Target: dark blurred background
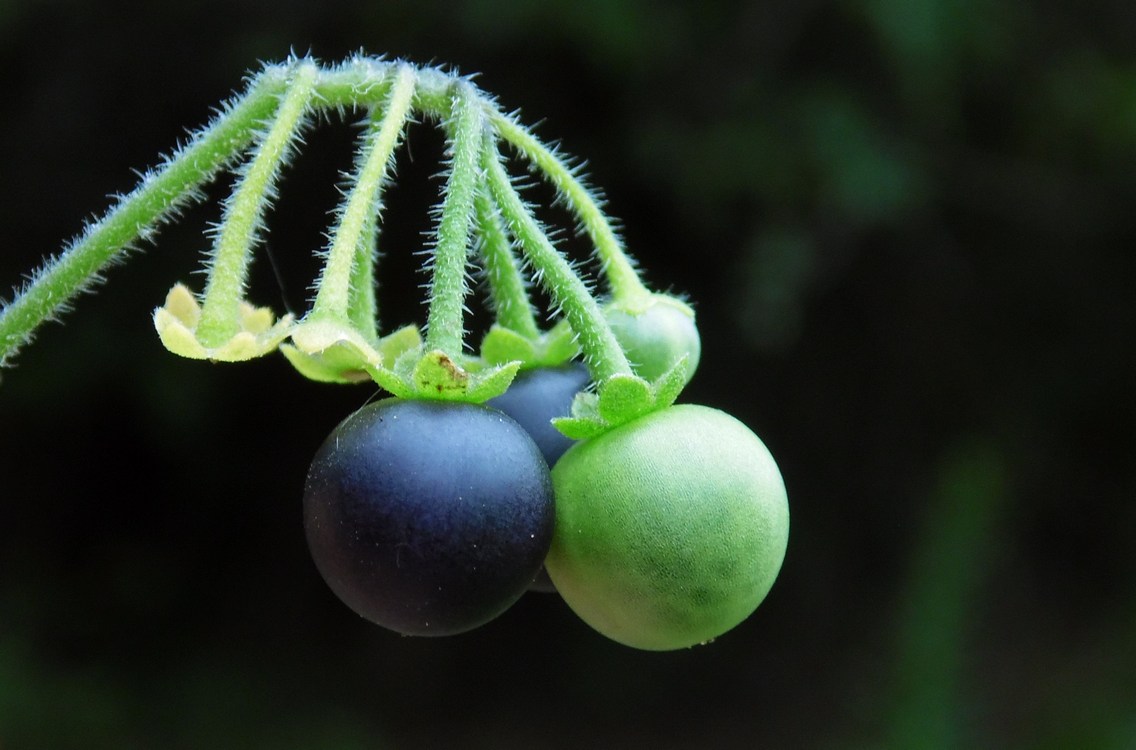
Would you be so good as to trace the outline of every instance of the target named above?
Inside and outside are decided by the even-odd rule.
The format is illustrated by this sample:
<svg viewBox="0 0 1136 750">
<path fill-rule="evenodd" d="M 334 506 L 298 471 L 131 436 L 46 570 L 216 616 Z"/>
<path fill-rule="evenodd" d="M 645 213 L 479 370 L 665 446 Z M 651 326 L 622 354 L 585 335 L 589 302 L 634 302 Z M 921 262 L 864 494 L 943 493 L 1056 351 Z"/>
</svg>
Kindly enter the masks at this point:
<svg viewBox="0 0 1136 750">
<path fill-rule="evenodd" d="M 361 621 L 332 597 L 307 555 L 298 506 L 308 462 L 325 434 L 375 390 L 307 383 L 278 356 L 240 365 L 208 365 L 167 355 L 153 333 L 149 314 L 176 280 L 193 282 L 226 180 L 151 247 L 107 273 L 107 284 L 25 350 L 0 384 L 0 749 L 30 748 L 1136 748 L 1136 356 L 1136 11 L 1129 0 L 906 0 L 719 2 L 620 0 L 112 3 L 0 1 L 0 295 L 104 208 L 239 85 L 246 70 L 295 50 L 333 63 L 358 50 L 454 65 L 582 159 L 654 286 L 691 295 L 705 340 L 702 368 L 683 398 L 724 408 L 748 423 L 779 457 L 794 520 L 786 564 L 770 596 L 751 619 L 709 647 L 664 654 L 630 651 L 587 629 L 555 596 L 529 595 L 490 626 L 442 641 L 401 638 Z M 282 184 L 268 245 L 284 277 L 283 291 L 261 257 L 251 293 L 257 303 L 302 310 L 340 171 L 350 167 L 353 127 L 333 121 L 316 129 Z M 415 257 L 438 187 L 439 137 L 427 126 L 413 128 L 384 219 L 383 302 L 388 325 L 422 320 Z"/>
</svg>

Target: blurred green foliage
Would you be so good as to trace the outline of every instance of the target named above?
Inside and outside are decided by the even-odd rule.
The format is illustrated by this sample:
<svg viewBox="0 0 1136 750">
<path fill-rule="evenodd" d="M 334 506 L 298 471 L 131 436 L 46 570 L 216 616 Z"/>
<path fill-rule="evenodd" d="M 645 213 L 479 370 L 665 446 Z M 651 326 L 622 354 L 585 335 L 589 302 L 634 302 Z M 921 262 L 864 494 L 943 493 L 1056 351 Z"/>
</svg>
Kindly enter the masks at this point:
<svg viewBox="0 0 1136 750">
<path fill-rule="evenodd" d="M 783 466 L 794 516 L 788 560 L 772 595 L 751 620 L 710 647 L 671 655 L 642 654 L 608 643 L 579 623 L 555 597 L 529 596 L 495 624 L 447 641 L 400 639 L 354 619 L 326 590 L 306 555 L 298 505 L 306 465 L 325 433 L 372 392 L 302 383 L 281 362 L 217 368 L 169 358 L 155 341 L 147 316 L 175 280 L 190 280 L 214 206 L 193 210 L 149 252 L 108 273 L 108 284 L 28 349 L 0 387 L 0 748 L 186 747 L 1121 748 L 1136 746 L 1136 461 L 1136 209 L 1136 14 L 1125 0 L 1016 4 L 1005 0 L 679 1 L 398 0 L 369 2 L 0 2 L 0 144 L 1 289 L 7 289 L 118 192 L 240 82 L 245 69 L 294 49 L 331 61 L 359 50 L 454 64 L 581 158 L 655 285 L 690 294 L 704 330 L 703 366 L 684 398 L 728 409 L 760 433 Z M 315 132 L 283 184 L 268 245 L 284 275 L 282 294 L 266 261 L 253 288 L 263 304 L 302 299 L 354 131 L 332 124 Z M 384 219 L 383 306 L 399 323 L 421 318 L 414 260 L 436 191 L 437 140 L 416 130 Z"/>
</svg>

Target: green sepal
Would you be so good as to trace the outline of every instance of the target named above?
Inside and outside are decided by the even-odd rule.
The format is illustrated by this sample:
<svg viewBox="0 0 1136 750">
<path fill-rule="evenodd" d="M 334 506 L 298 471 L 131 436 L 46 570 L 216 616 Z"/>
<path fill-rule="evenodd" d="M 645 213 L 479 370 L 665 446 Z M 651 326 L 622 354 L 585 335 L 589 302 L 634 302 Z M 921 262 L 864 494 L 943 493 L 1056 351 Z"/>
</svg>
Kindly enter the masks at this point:
<svg viewBox="0 0 1136 750">
<path fill-rule="evenodd" d="M 599 388 L 598 406 L 599 416 L 607 423 L 612 426 L 624 423 L 652 409 L 655 402 L 655 394 L 651 385 L 645 380 L 632 374 L 617 374 L 604 381 Z"/>
<path fill-rule="evenodd" d="M 554 428 L 570 439 L 575 440 L 584 440 L 597 436 L 611 427 L 600 416 L 597 394 L 585 391 L 581 391 L 574 397 L 570 412 L 572 416 L 553 418 L 551 422 Z"/>
<path fill-rule="evenodd" d="M 285 315 L 277 321 L 269 308 L 255 307 L 244 301 L 239 302 L 237 325 L 238 331 L 220 346 L 204 346 L 196 336 L 201 316 L 201 307 L 195 295 L 184 284 L 176 284 L 167 295 L 163 306 L 156 309 L 153 318 L 155 327 L 164 346 L 172 353 L 192 359 L 229 362 L 246 361 L 272 352 L 288 337 L 293 323 L 292 315 Z"/>
<path fill-rule="evenodd" d="M 466 358 L 458 360 L 440 350 L 433 350 L 420 355 L 413 363 L 408 379 L 413 386 L 418 398 L 437 400 L 452 400 L 479 403 L 506 392 L 522 363 L 517 360 L 498 365 L 479 367 L 477 360 Z M 396 370 L 402 369 L 411 363 L 404 357 L 396 365 Z"/>
<path fill-rule="evenodd" d="M 690 379 L 689 369 L 690 361 L 688 355 L 683 355 L 672 367 L 652 384 L 655 396 L 654 409 L 666 408 L 675 402 Z"/>
<path fill-rule="evenodd" d="M 536 348 L 534 341 L 511 329 L 496 323 L 491 326 L 483 339 L 480 348 L 480 354 L 485 361 L 494 364 L 512 361 L 529 362 L 535 358 Z"/>
<path fill-rule="evenodd" d="M 415 398 L 416 390 L 411 382 L 397 374 L 393 371 L 382 366 L 369 365 L 364 368 L 373 381 L 386 391 L 399 398 Z"/>
<path fill-rule="evenodd" d="M 504 393 L 509 387 L 523 364 L 516 360 L 502 364 L 488 367 L 473 372 L 466 393 L 469 401 L 476 403 L 481 403 Z"/>
<path fill-rule="evenodd" d="M 600 384 L 597 393 L 582 392 L 576 395 L 571 408 L 571 416 L 553 419 L 552 424 L 558 431 L 573 440 L 581 440 L 595 437 L 613 428 L 655 411 L 665 409 L 673 404 L 687 382 L 688 359 L 684 356 L 678 360 L 672 368 L 652 383 L 632 374 L 616 374 Z"/>
<path fill-rule="evenodd" d="M 480 355 L 483 360 L 492 364 L 501 364 L 519 360 L 522 369 L 560 366 L 580 353 L 575 334 L 566 322 L 562 320 L 548 331 L 541 334 L 535 339 L 496 323 L 490 329 L 482 340 Z"/>
<path fill-rule="evenodd" d="M 469 373 L 444 352 L 439 349 L 425 353 L 417 362 L 411 376 L 411 380 L 420 397 L 428 399 L 451 399 L 455 396 L 465 393 L 469 379 Z"/>
<path fill-rule="evenodd" d="M 422 338 L 419 328 L 414 325 L 406 325 L 380 338 L 377 348 L 383 358 L 383 362 L 396 362 L 405 352 L 417 350 L 422 344 Z"/>
<path fill-rule="evenodd" d="M 601 421 L 569 417 L 558 417 L 551 420 L 553 427 L 562 434 L 572 440 L 585 440 L 598 436 L 611 427 Z"/>
<path fill-rule="evenodd" d="M 540 357 L 538 366 L 558 366 L 577 356 L 580 351 L 577 336 L 565 318 L 561 318 L 553 327 L 541 336 Z"/>
</svg>

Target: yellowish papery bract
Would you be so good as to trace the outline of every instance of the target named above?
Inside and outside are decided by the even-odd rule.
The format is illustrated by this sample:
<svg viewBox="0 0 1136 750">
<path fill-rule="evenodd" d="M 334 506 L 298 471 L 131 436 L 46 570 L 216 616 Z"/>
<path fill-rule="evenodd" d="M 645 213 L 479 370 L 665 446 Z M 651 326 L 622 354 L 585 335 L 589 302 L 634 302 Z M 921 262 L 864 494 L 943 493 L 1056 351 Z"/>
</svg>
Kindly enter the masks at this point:
<svg viewBox="0 0 1136 750">
<path fill-rule="evenodd" d="M 216 346 L 207 346 L 198 339 L 198 328 L 203 311 L 194 294 L 184 284 L 176 284 L 167 295 L 164 305 L 155 310 L 153 320 L 161 341 L 171 353 L 192 359 L 234 362 L 250 360 L 274 351 L 289 334 L 294 320 L 290 314 L 277 320 L 269 308 L 253 306 L 242 300 L 236 310 L 235 331 L 227 340 Z"/>
<path fill-rule="evenodd" d="M 694 405 L 680 405 L 657 411 L 573 446 L 553 469 L 557 513 L 556 532 L 545 566 L 562 597 L 584 621 L 601 633 L 625 645 L 648 650 L 672 650 L 702 643 L 721 635 L 747 618 L 766 597 L 781 567 L 787 544 L 790 517 L 783 479 L 768 449 L 744 424 L 720 410 Z"/>
</svg>

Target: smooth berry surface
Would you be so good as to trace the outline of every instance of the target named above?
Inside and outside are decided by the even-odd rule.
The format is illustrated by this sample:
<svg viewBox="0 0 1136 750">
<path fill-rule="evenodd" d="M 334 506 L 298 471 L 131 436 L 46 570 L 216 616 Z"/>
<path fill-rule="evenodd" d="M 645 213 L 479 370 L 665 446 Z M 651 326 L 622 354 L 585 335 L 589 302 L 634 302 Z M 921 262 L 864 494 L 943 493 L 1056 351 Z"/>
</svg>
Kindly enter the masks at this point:
<svg viewBox="0 0 1136 750">
<path fill-rule="evenodd" d="M 561 366 L 536 368 L 519 373 L 505 393 L 486 402 L 487 405 L 501 410 L 523 426 L 539 447 L 548 465 L 552 467 L 574 442 L 555 429 L 551 423 L 552 418 L 569 416 L 573 398 L 589 384 L 590 376 L 585 366 L 579 362 Z M 543 566 L 528 589 L 542 593 L 555 593 L 556 589 Z"/>
<path fill-rule="evenodd" d="M 545 566 L 562 597 L 577 614 L 599 632 L 626 645 L 649 650 L 670 650 L 700 644 L 725 633 L 748 617 L 768 593 L 782 564 L 788 539 L 789 515 L 785 487 L 775 462 L 762 442 L 742 423 L 723 412 L 703 406 L 681 405 L 654 412 L 571 447 L 552 470 L 557 500 L 557 528 Z"/>
<path fill-rule="evenodd" d="M 407 635 L 448 635 L 472 629 L 498 616 L 521 596 L 540 568 L 551 540 L 555 515 L 549 470 L 536 444 L 517 423 L 497 410 L 474 404 L 390 399 L 365 406 L 338 426 L 319 449 L 310 468 L 304 498 L 305 532 L 314 561 L 329 586 L 351 609 L 372 622 Z"/>
<path fill-rule="evenodd" d="M 636 374 L 650 381 L 654 381 L 669 371 L 681 358 L 686 357 L 686 382 L 690 381 L 698 366 L 701 354 L 701 341 L 691 308 L 677 299 L 656 294 L 646 308 L 629 311 L 617 305 L 609 306 L 605 311 L 606 318 Z"/>
<path fill-rule="evenodd" d="M 516 421 L 529 433 L 540 449 L 550 467 L 554 465 L 560 457 L 574 442 L 555 429 L 550 422 L 553 418 L 569 416 L 571 404 L 576 394 L 586 388 L 591 380 L 585 365 L 574 363 L 556 367 L 542 367 L 520 372 L 513 381 L 506 392 L 486 402 L 490 406 L 504 412 Z"/>
</svg>

